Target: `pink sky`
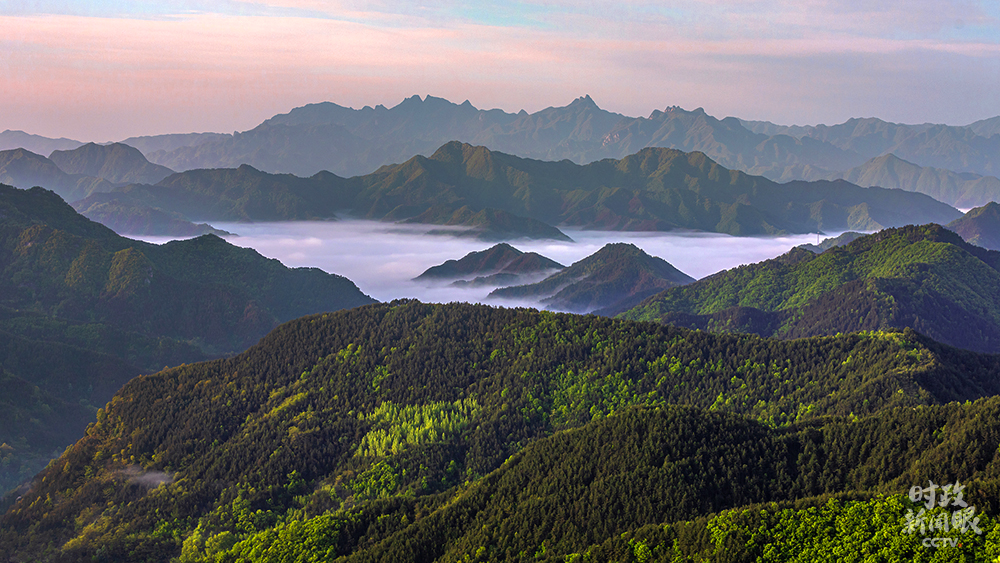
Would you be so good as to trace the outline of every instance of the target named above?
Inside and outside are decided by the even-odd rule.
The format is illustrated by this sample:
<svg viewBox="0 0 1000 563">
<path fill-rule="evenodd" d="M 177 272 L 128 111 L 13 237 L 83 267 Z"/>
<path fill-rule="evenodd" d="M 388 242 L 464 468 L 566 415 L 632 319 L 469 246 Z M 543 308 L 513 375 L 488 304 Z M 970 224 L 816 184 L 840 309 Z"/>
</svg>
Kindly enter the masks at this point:
<svg viewBox="0 0 1000 563">
<path fill-rule="evenodd" d="M 177 132 L 246 130 L 273 115 L 307 103 L 329 101 L 349 106 L 394 105 L 412 94 L 430 94 L 483 108 L 536 111 L 589 93 L 601 107 L 629 115 L 644 115 L 667 106 L 704 107 L 710 114 L 789 123 L 836 123 L 852 117 L 874 116 L 893 121 L 962 124 L 1000 114 L 1000 35 L 996 8 L 973 2 L 860 2 L 836 0 L 730 2 L 721 0 L 675 3 L 613 2 L 584 4 L 553 1 L 494 4 L 438 2 L 415 8 L 390 4 L 280 0 L 265 2 L 135 2 L 135 12 L 121 13 L 121 2 L 7 2 L 0 10 L 0 93 L 5 101 L 0 126 L 47 136 L 106 141 L 137 135 Z"/>
</svg>

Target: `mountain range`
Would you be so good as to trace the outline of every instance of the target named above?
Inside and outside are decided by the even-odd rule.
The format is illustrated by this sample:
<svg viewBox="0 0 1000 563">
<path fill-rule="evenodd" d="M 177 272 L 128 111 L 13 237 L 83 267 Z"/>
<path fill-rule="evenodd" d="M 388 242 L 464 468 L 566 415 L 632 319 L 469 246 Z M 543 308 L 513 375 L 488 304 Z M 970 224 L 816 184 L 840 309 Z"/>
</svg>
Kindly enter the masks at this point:
<svg viewBox="0 0 1000 563">
<path fill-rule="evenodd" d="M 895 124 L 872 118 L 856 118 L 839 125 L 787 126 L 729 118 L 716 119 L 700 108 L 690 111 L 674 106 L 652 112 L 648 117 L 630 117 L 603 110 L 587 95 L 563 107 L 550 107 L 531 114 L 477 109 L 467 101 L 457 105 L 442 98 L 411 96 L 390 109 L 380 105 L 356 110 L 328 102 L 310 104 L 273 117 L 249 131 L 211 138 L 192 134 L 189 146 L 176 146 L 178 138 L 151 152 L 141 147 L 151 160 L 179 171 L 195 168 L 233 168 L 245 163 L 265 171 L 311 175 L 323 169 L 347 176 L 367 173 L 382 165 L 400 162 L 416 154 L 429 155 L 444 142 L 457 140 L 524 157 L 548 160 L 568 159 L 580 164 L 607 158 L 622 158 L 650 146 L 702 152 L 726 167 L 779 180 L 814 179 L 815 171 L 842 172 L 889 153 L 920 165 L 995 177 L 1000 141 L 991 138 L 996 129 L 988 119 L 965 126 Z M 144 141 L 152 149 L 153 136 Z"/>
<path fill-rule="evenodd" d="M 839 550 L 891 562 L 911 561 L 925 535 L 904 532 L 906 511 L 923 507 L 906 496 L 913 484 L 961 482 L 982 534 L 950 532 L 963 543 L 935 551 L 945 560 L 961 560 L 969 553 L 994 555 L 1000 485 L 996 454 L 1000 442 L 999 357 L 955 350 L 907 330 L 783 341 L 691 331 L 655 324 L 463 304 L 433 305 L 399 301 L 303 318 L 283 325 L 250 350 L 230 359 L 173 368 L 132 380 L 102 409 L 84 437 L 47 467 L 0 519 L 0 551 L 17 560 L 50 561 L 136 560 L 149 561 L 346 561 L 699 560 L 837 560 Z M 932 519 L 953 513 L 935 508 Z"/>
<path fill-rule="evenodd" d="M 561 107 L 550 107 L 534 113 L 476 109 L 467 101 L 458 105 L 442 98 L 413 96 L 390 108 L 380 105 L 357 110 L 326 102 L 306 105 L 268 119 L 252 130 L 230 134 L 198 133 L 134 137 L 121 141 L 142 151 L 150 161 L 178 171 L 206 168 L 237 168 L 244 163 L 262 171 L 310 176 L 324 170 L 343 176 L 365 175 L 384 165 L 402 162 L 417 154 L 429 156 L 444 143 L 456 140 L 527 158 L 555 161 L 567 159 L 582 165 L 607 158 L 620 159 L 649 147 L 673 148 L 687 152 L 701 152 L 727 168 L 783 182 L 798 180 L 847 179 L 855 183 L 922 192 L 962 208 L 982 205 L 998 197 L 1000 137 L 994 138 L 1000 118 L 983 120 L 962 127 L 934 124 L 905 125 L 872 118 L 855 118 L 838 125 L 784 126 L 768 122 L 713 117 L 700 108 L 689 111 L 673 105 L 644 117 L 630 117 L 601 109 L 588 95 Z M 51 139 L 8 131 L 0 135 L 0 147 L 22 147 L 42 154 L 76 148 L 84 143 L 65 139 Z"/>
<path fill-rule="evenodd" d="M 85 204 L 77 205 L 77 210 L 89 218 L 104 224 L 119 234 L 165 236 L 195 236 L 203 234 L 230 234 L 205 224 L 194 224 L 176 213 L 110 199 L 106 194 L 116 187 L 137 182 L 156 183 L 173 174 L 171 170 L 151 163 L 135 148 L 119 143 L 104 145 L 86 143 L 71 149 L 53 151 L 49 159 L 22 148 L 0 151 L 0 181 L 24 189 L 38 186 L 50 189 L 71 202 L 90 197 Z"/>
<path fill-rule="evenodd" d="M 26 189 L 38 186 L 52 190 L 68 201 L 74 201 L 95 192 L 109 192 L 116 186 L 106 180 L 81 174 L 70 174 L 64 171 L 50 159 L 21 148 L 0 151 L 0 183 Z"/>
<path fill-rule="evenodd" d="M 43 136 L 31 134 L 21 131 L 15 131 L 7 129 L 0 134 L 0 151 L 22 148 L 28 151 L 39 154 L 49 154 L 56 150 L 68 150 L 76 148 L 84 144 L 83 142 L 64 138 L 48 138 Z"/>
<path fill-rule="evenodd" d="M 190 221 L 266 221 L 334 218 L 339 212 L 370 219 L 465 225 L 496 238 L 566 238 L 556 226 L 606 230 L 661 230 L 688 229 L 742 235 L 815 232 L 819 230 L 871 230 L 914 223 L 947 223 L 962 215 L 956 210 L 919 193 L 860 187 L 841 181 L 778 183 L 721 167 L 701 153 L 689 153 L 668 149 L 646 149 L 620 160 L 605 160 L 581 166 L 568 161 L 550 162 L 521 158 L 458 142 L 448 142 L 430 157 L 416 156 L 401 164 L 382 167 L 369 175 L 346 178 L 323 172 L 307 178 L 286 174 L 270 174 L 245 165 L 235 169 L 196 170 L 174 174 L 153 186 L 129 185 L 108 194 L 95 194 L 77 203 L 77 208 L 86 209 L 96 202 L 118 201 L 121 205 L 153 208 L 177 214 Z"/>
<path fill-rule="evenodd" d="M 685 286 L 663 291 L 621 315 L 625 318 L 660 321 L 681 326 L 711 330 L 747 332 L 784 338 L 909 327 L 946 344 L 989 353 L 1000 353 L 1000 253 L 969 244 L 957 234 L 936 224 L 883 230 L 816 254 L 799 247 L 777 258 L 720 272 Z"/>
</svg>

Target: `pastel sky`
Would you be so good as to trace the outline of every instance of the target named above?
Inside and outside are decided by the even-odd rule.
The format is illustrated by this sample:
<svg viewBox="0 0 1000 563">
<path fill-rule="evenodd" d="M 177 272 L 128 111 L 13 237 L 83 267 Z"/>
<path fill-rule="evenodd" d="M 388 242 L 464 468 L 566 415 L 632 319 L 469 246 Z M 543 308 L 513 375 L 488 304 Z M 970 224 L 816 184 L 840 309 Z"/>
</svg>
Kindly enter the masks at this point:
<svg viewBox="0 0 1000 563">
<path fill-rule="evenodd" d="M 873 116 L 896 122 L 965 124 L 1000 113 L 1000 2 L 967 0 L 702 0 L 651 2 L 640 0 L 473 2 L 438 0 L 416 3 L 297 0 L 0 0 L 0 128 L 87 141 L 119 140 L 132 135 L 250 129 L 267 117 L 310 102 L 331 101 L 347 106 L 394 105 L 412 94 L 430 94 L 479 107 L 534 111 L 588 94 L 603 108 L 637 117 L 674 104 L 689 109 L 700 107 L 719 118 L 731 115 L 786 124 L 839 123 L 851 117 Z"/>
</svg>

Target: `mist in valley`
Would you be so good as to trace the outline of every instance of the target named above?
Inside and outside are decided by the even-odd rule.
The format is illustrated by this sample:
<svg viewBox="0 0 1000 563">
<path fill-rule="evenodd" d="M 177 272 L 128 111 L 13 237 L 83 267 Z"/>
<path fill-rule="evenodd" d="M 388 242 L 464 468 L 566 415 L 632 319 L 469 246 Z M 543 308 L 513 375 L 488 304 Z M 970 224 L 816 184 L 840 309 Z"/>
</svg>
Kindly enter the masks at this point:
<svg viewBox="0 0 1000 563">
<path fill-rule="evenodd" d="M 360 220 L 324 222 L 218 223 L 213 226 L 239 235 L 227 238 L 234 245 L 251 248 L 290 267 L 314 267 L 350 278 L 363 292 L 383 302 L 401 298 L 415 298 L 424 302 L 443 303 L 458 301 L 488 303 L 507 306 L 538 306 L 536 302 L 486 301 L 492 287 L 456 288 L 447 283 L 437 284 L 411 281 L 428 268 L 452 259 L 459 259 L 470 252 L 484 250 L 497 243 L 467 237 L 427 234 L 431 230 L 442 231 L 440 226 L 406 225 Z M 660 257 L 694 278 L 701 278 L 722 270 L 775 257 L 798 245 L 818 241 L 815 234 L 762 237 L 736 237 L 712 233 L 660 232 L 583 231 L 563 229 L 575 242 L 525 240 L 511 241 L 511 245 L 524 252 L 536 252 L 567 266 L 595 252 L 610 242 L 631 242 L 651 255 Z M 161 243 L 171 239 L 161 237 L 141 237 L 145 241 Z M 835 236 L 840 233 L 831 233 L 822 237 Z"/>
</svg>

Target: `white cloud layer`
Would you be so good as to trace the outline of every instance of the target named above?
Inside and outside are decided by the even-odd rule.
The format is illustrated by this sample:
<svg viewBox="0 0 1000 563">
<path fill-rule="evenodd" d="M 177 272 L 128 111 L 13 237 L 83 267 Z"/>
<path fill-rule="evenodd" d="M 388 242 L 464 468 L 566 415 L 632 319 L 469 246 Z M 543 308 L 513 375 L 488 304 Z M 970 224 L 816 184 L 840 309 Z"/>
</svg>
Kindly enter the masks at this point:
<svg viewBox="0 0 1000 563">
<path fill-rule="evenodd" d="M 444 285 L 432 285 L 410 281 L 430 267 L 489 247 L 493 244 L 466 238 L 425 235 L 430 226 L 405 225 L 357 220 L 331 222 L 245 223 L 220 223 L 213 226 L 241 235 L 227 239 L 234 245 L 252 248 L 269 258 L 276 258 L 288 267 L 317 267 L 327 272 L 345 276 L 355 282 L 363 292 L 381 301 L 388 301 L 399 298 L 416 298 L 426 302 L 445 303 L 455 301 L 484 302 L 491 288 L 460 289 Z M 649 233 L 563 230 L 576 242 L 538 241 L 519 241 L 510 243 L 523 252 L 536 252 L 567 266 L 595 252 L 609 242 L 631 242 L 651 255 L 660 257 L 692 277 L 701 278 L 722 270 L 775 257 L 800 244 L 816 242 L 816 235 L 796 235 L 777 237 L 742 237 L 705 233 Z M 171 239 L 156 237 L 141 237 L 147 241 L 161 243 Z M 538 304 L 525 302 L 520 305 L 534 306 Z"/>
</svg>

